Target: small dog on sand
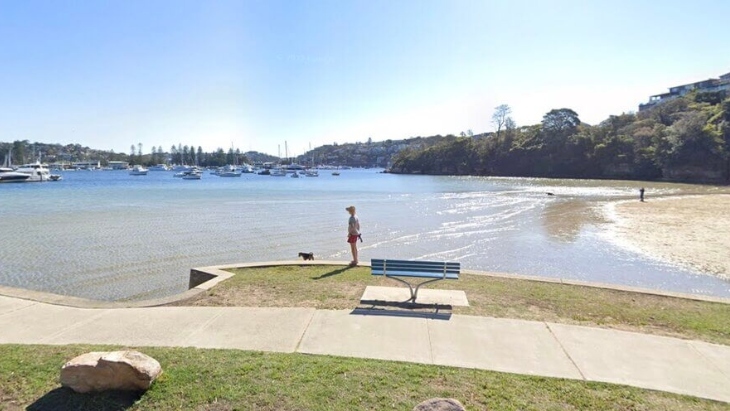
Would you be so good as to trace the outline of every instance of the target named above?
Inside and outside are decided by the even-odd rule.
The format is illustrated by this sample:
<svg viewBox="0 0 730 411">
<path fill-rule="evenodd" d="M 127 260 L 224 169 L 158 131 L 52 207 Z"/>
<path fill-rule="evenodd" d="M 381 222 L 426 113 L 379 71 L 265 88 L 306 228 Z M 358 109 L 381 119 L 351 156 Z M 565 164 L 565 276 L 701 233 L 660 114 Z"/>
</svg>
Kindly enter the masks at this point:
<svg viewBox="0 0 730 411">
<path fill-rule="evenodd" d="M 298 255 L 300 257 L 304 260 L 314 260 L 314 256 L 313 252 L 306 253 L 304 252 L 299 252 Z"/>
</svg>

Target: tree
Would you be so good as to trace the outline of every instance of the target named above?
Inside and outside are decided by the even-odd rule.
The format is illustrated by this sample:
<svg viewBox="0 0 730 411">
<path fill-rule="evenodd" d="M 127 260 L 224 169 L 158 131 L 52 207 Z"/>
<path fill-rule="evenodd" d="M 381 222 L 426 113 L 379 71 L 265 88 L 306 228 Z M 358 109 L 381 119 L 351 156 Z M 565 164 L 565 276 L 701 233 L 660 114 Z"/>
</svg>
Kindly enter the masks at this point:
<svg viewBox="0 0 730 411">
<path fill-rule="evenodd" d="M 142 148 L 143 146 L 141 142 L 137 144 L 138 150 L 138 156 L 141 157 L 142 155 Z"/>
<path fill-rule="evenodd" d="M 494 112 L 492 116 L 492 122 L 496 128 L 497 138 L 499 138 L 501 131 L 510 117 L 511 109 L 507 104 L 503 104 L 497 107 L 496 107 Z"/>
<path fill-rule="evenodd" d="M 543 117 L 542 124 L 543 129 L 548 135 L 564 137 L 574 133 L 580 124 L 580 121 L 577 113 L 571 109 L 565 108 L 554 109 L 549 112 Z"/>
<path fill-rule="evenodd" d="M 28 139 L 23 141 L 13 141 L 12 153 L 11 157 L 14 159 L 13 162 L 21 164 L 26 163 L 26 147 L 28 143 Z"/>
<path fill-rule="evenodd" d="M 515 121 L 510 117 L 508 117 L 505 122 L 505 129 L 508 133 L 513 132 L 516 128 L 517 127 Z"/>
</svg>

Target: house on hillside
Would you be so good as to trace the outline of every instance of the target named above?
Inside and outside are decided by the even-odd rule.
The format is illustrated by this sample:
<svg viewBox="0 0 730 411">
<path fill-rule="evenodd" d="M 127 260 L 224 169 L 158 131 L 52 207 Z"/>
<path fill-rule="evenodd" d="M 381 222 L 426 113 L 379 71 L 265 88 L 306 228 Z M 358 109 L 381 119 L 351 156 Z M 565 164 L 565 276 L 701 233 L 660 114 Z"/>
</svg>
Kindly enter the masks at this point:
<svg viewBox="0 0 730 411">
<path fill-rule="evenodd" d="M 657 105 L 685 95 L 693 91 L 708 92 L 714 92 L 723 91 L 730 92 L 730 73 L 727 73 L 716 79 L 709 79 L 693 83 L 671 87 L 668 93 L 666 93 L 650 96 L 649 102 L 639 105 L 639 111 L 643 111 L 651 108 Z"/>
</svg>

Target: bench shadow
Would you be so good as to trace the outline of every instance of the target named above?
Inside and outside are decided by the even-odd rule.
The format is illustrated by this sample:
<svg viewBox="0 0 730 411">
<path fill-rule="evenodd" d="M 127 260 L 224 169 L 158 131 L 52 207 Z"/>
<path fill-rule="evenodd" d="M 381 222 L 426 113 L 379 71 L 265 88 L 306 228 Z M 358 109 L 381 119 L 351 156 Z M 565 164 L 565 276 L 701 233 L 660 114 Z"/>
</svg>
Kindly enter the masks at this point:
<svg viewBox="0 0 730 411">
<path fill-rule="evenodd" d="M 64 387 L 60 387 L 50 391 L 34 402 L 25 409 L 29 411 L 106 411 L 122 411 L 131 408 L 142 396 L 144 392 L 116 391 L 110 391 L 98 393 L 91 393 L 83 394 L 77 393 L 70 389 Z"/>
<path fill-rule="evenodd" d="M 326 278 L 340 274 L 354 267 L 346 266 L 348 267 L 339 268 L 323 274 L 319 276 L 315 277 L 311 277 L 312 280 L 318 280 Z"/>
<path fill-rule="evenodd" d="M 452 306 L 447 304 L 425 304 L 409 302 L 379 301 L 381 300 L 361 300 L 360 305 L 349 314 L 354 315 L 403 317 L 416 318 L 422 318 L 438 320 L 450 320 L 452 313 Z"/>
</svg>

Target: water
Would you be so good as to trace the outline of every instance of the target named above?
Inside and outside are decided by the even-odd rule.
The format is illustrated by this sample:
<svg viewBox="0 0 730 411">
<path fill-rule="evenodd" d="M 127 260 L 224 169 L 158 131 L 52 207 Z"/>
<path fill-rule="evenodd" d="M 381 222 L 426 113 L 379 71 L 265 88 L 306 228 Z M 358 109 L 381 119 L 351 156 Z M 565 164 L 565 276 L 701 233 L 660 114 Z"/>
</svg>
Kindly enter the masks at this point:
<svg viewBox="0 0 730 411">
<path fill-rule="evenodd" d="M 361 259 L 386 258 L 456 260 L 469 269 L 563 278 L 730 297 L 730 282 L 649 259 L 615 243 L 606 235 L 609 225 L 602 211 L 607 202 L 636 197 L 640 182 L 391 175 L 372 170 L 343 170 L 339 177 L 323 170 L 318 178 L 279 178 L 249 174 L 238 178 L 221 178 L 206 173 L 200 182 L 173 178 L 171 172 L 151 172 L 146 176 L 131 176 L 122 171 L 94 172 L 65 172 L 62 182 L 0 185 L 0 229 L 4 240 L 0 252 L 0 284 L 101 300 L 136 300 L 170 295 L 186 290 L 190 267 L 241 262 L 296 259 L 298 252 L 314 252 L 316 259 L 350 260 L 346 241 L 347 205 L 356 204 L 362 227 Z M 719 192 L 727 189 L 705 186 L 651 183 L 651 196 Z"/>
</svg>

